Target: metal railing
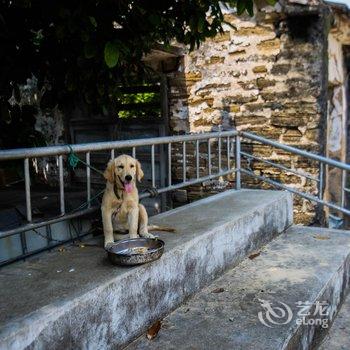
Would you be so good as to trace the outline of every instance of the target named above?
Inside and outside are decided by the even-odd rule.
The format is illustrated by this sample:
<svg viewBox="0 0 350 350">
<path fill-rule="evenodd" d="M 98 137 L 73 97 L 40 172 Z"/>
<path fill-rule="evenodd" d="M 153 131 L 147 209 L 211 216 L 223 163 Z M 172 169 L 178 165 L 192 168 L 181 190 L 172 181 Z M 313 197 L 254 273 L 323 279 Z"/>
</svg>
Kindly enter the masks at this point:
<svg viewBox="0 0 350 350">
<path fill-rule="evenodd" d="M 350 189 L 345 186 L 346 172 L 350 171 L 350 165 L 293 147 L 247 132 L 240 132 L 240 137 L 263 145 L 267 145 L 290 153 L 296 155 L 315 161 L 319 163 L 319 172 L 317 177 L 289 168 L 268 160 L 243 152 L 240 154 L 246 159 L 254 159 L 285 171 L 310 180 L 316 182 L 318 185 L 318 196 L 300 191 L 292 187 L 270 179 L 265 176 L 258 175 L 249 169 L 241 169 L 241 172 L 255 178 L 270 184 L 275 187 L 283 189 L 293 193 L 301 197 L 319 204 L 333 209 L 347 215 L 350 215 L 350 211 L 345 206 L 345 193 L 350 192 Z M 341 195 L 341 200 L 339 206 L 338 204 L 329 202 L 323 199 L 324 181 L 324 171 L 325 166 L 329 166 L 340 169 L 342 172 L 342 180 L 340 185 Z"/>
<path fill-rule="evenodd" d="M 235 186 L 236 190 L 241 190 L 241 175 L 244 174 L 267 183 L 275 187 L 283 189 L 324 206 L 329 207 L 350 216 L 350 211 L 345 206 L 345 194 L 350 191 L 345 185 L 345 180 L 341 183 L 342 199 L 340 205 L 323 200 L 324 174 L 324 165 L 341 169 L 344 180 L 346 172 L 350 170 L 349 165 L 296 148 L 289 146 L 246 132 L 233 130 L 215 132 L 176 136 L 83 144 L 7 150 L 0 150 L 0 161 L 17 160 L 23 160 L 24 185 L 26 206 L 26 223 L 20 226 L 0 232 L 0 240 L 19 233 L 21 237 L 22 253 L 15 258 L 0 262 L 0 266 L 61 244 L 62 242 L 55 244 L 49 240 L 46 247 L 33 251 L 28 251 L 26 247 L 26 232 L 62 221 L 84 216 L 97 210 L 98 206 L 91 206 L 92 191 L 91 186 L 91 156 L 93 152 L 110 151 L 110 157 L 114 158 L 116 150 L 129 149 L 134 157 L 137 157 L 137 147 L 150 146 L 151 170 L 151 183 L 154 188 L 156 184 L 155 166 L 156 160 L 155 146 L 164 145 L 168 148 L 168 157 L 167 186 L 157 189 L 159 194 L 197 184 L 223 176 L 235 173 Z M 60 215 L 41 221 L 33 220 L 32 213 L 30 159 L 51 156 L 57 157 L 59 192 Z M 86 179 L 86 208 L 71 212 L 66 212 L 64 177 L 64 156 L 72 152 L 85 155 Z M 320 162 L 318 177 L 274 162 L 241 150 L 241 144 L 242 140 L 280 149 L 295 155 Z M 271 167 L 275 167 L 282 171 L 300 176 L 317 183 L 318 196 L 298 190 L 290 186 L 255 173 L 250 167 L 242 167 L 242 160 L 259 161 Z M 177 162 L 177 166 L 182 163 L 182 179 L 173 181 L 172 177 L 173 171 L 172 152 L 173 144 L 182 144 L 182 162 Z M 187 147 L 189 143 L 194 143 L 194 154 L 195 160 L 192 165 L 195 169 L 195 176 L 187 177 L 188 156 Z M 200 174 L 200 159 L 201 155 L 200 144 L 205 142 L 207 146 L 206 162 L 207 166 L 206 174 Z M 217 171 L 213 172 L 213 155 L 212 144 L 215 139 L 217 146 L 215 159 Z M 140 198 L 148 197 L 151 193 L 141 193 Z M 226 155 L 227 163 L 222 165 L 222 159 Z"/>
<path fill-rule="evenodd" d="M 150 146 L 151 170 L 151 179 L 152 187 L 156 186 L 155 164 L 156 160 L 155 147 L 159 145 L 168 145 L 168 177 L 167 186 L 156 190 L 159 194 L 204 182 L 210 180 L 236 172 L 236 167 L 232 167 L 232 140 L 239 144 L 238 131 L 228 131 L 177 136 L 105 142 L 72 145 L 6 150 L 0 150 L 0 161 L 23 160 L 26 209 L 26 217 L 27 221 L 24 225 L 0 232 L 0 239 L 19 234 L 21 235 L 22 254 L 15 259 L 11 259 L 11 262 L 56 246 L 61 243 L 53 244 L 49 239 L 47 247 L 34 251 L 28 251 L 26 247 L 26 232 L 56 223 L 65 220 L 69 220 L 89 214 L 97 210 L 99 206 L 91 206 L 91 156 L 93 152 L 104 151 L 110 151 L 110 158 L 114 158 L 116 150 L 131 150 L 132 157 L 137 157 L 137 147 Z M 33 220 L 32 213 L 30 160 L 42 157 L 51 157 L 57 157 L 59 192 L 60 215 L 46 220 L 38 221 Z M 85 153 L 86 181 L 86 208 L 71 212 L 66 212 L 65 200 L 64 167 L 63 157 L 72 152 L 80 155 Z M 172 146 L 177 143 L 182 144 L 182 181 L 172 181 Z M 196 176 L 192 178 L 187 178 L 187 155 L 186 148 L 187 144 L 195 142 Z M 207 143 L 207 151 L 208 165 L 206 174 L 200 175 L 200 154 L 199 147 L 202 142 Z M 219 167 L 217 172 L 213 173 L 211 159 L 211 144 L 214 139 L 218 144 L 218 159 Z M 226 143 L 227 163 L 225 167 L 222 163 L 222 143 Z M 150 193 L 140 193 L 140 198 L 150 197 Z M 10 261 L 0 262 L 0 266 L 9 263 Z"/>
</svg>

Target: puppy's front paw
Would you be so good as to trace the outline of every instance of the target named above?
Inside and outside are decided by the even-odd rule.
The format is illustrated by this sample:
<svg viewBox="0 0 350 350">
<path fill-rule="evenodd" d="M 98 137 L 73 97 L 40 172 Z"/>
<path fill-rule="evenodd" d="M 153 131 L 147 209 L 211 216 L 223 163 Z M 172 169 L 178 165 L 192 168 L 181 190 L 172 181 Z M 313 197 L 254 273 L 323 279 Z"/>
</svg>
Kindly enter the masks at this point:
<svg viewBox="0 0 350 350">
<path fill-rule="evenodd" d="M 140 233 L 140 236 L 145 238 L 149 238 L 153 239 L 157 237 L 152 234 L 148 232 L 144 232 L 146 233 Z"/>
<path fill-rule="evenodd" d="M 108 249 L 113 246 L 114 242 L 112 241 L 108 241 L 110 242 L 105 242 L 104 247 L 106 249 Z"/>
</svg>

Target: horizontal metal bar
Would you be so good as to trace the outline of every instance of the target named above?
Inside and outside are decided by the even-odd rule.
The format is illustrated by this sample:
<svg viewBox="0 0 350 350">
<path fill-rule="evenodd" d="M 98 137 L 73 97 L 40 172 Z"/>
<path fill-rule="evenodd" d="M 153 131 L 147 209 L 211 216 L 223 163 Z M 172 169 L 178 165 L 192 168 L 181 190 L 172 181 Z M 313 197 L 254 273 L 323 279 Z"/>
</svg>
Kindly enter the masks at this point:
<svg viewBox="0 0 350 350">
<path fill-rule="evenodd" d="M 243 157 L 248 157 L 252 159 L 257 160 L 270 165 L 272 166 L 288 172 L 290 172 L 296 175 L 307 178 L 314 181 L 319 182 L 319 179 L 306 174 L 301 173 L 292 169 L 286 167 L 282 165 L 269 161 L 245 152 L 241 151 L 241 155 L 245 156 Z"/>
<path fill-rule="evenodd" d="M 0 267 L 2 267 L 23 259 L 40 253 L 48 250 L 65 244 L 73 241 L 77 239 L 79 240 L 79 239 L 88 235 L 92 233 L 90 232 L 86 232 L 88 233 L 84 233 L 78 237 L 75 237 L 60 241 L 55 243 L 51 242 L 49 246 L 46 246 L 32 251 L 26 252 L 26 253 L 7 260 L 0 262 Z"/>
<path fill-rule="evenodd" d="M 42 227 L 46 225 L 53 224 L 62 221 L 67 220 L 88 214 L 90 214 L 99 209 L 99 207 L 95 206 L 90 208 L 77 211 L 73 213 L 67 214 L 63 216 L 54 217 L 54 218 L 44 221 L 35 223 L 27 224 L 10 230 L 4 231 L 0 231 L 0 239 L 3 238 L 16 234 L 27 231 L 29 231 L 32 229 L 36 229 Z"/>
<path fill-rule="evenodd" d="M 164 144 L 171 142 L 178 142 L 199 140 L 228 136 L 234 136 L 239 133 L 235 130 L 218 132 L 208 133 L 200 133 L 188 135 L 171 136 L 152 138 L 136 139 L 132 140 L 114 141 L 91 143 L 71 145 L 70 146 L 75 153 L 83 153 L 95 151 L 100 151 L 144 146 Z M 68 154 L 70 153 L 70 149 L 68 145 L 63 145 L 61 146 L 38 147 L 34 148 L 24 148 L 5 150 L 0 150 L 0 161 L 7 160 L 20 159 L 28 157 L 38 157 Z"/>
<path fill-rule="evenodd" d="M 0 231 L 0 239 L 16 234 L 45 226 L 46 225 L 53 224 L 62 221 L 67 220 L 88 214 L 92 213 L 100 208 L 95 206 L 90 208 L 89 208 L 74 212 L 74 213 L 63 215 L 65 216 L 59 216 L 45 221 L 29 224 L 24 225 L 10 230 L 4 231 Z M 236 169 L 230 169 L 230 170 L 219 172 L 219 173 L 184 182 L 183 182 L 163 188 L 158 189 L 158 193 L 162 193 L 173 190 L 185 187 L 202 182 L 230 174 L 236 171 Z M 140 194 L 139 198 L 145 198 L 150 196 L 150 192 Z"/>
<path fill-rule="evenodd" d="M 304 198 L 330 208 L 334 209 L 343 213 L 347 215 L 350 215 L 350 211 L 335 204 L 327 202 L 316 197 L 312 195 L 302 192 L 299 191 L 275 181 L 267 178 L 263 176 L 257 175 L 254 173 L 248 170 L 242 168 L 241 171 L 242 172 L 253 177 L 270 184 L 277 187 L 281 188 L 298 195 Z"/>
<path fill-rule="evenodd" d="M 228 170 L 220 172 L 216 174 L 214 174 L 199 178 L 200 179 L 195 179 L 184 182 L 163 188 L 157 189 L 158 193 L 162 193 L 170 191 L 189 186 L 203 182 L 210 180 L 236 172 L 236 169 L 230 169 L 232 170 Z M 150 193 L 143 193 L 140 195 L 140 199 L 142 199 L 150 196 Z"/>
<path fill-rule="evenodd" d="M 350 189 L 346 187 L 345 187 L 342 189 L 346 192 L 350 192 Z"/>
<path fill-rule="evenodd" d="M 345 163 L 340 162 L 309 152 L 293 147 L 279 143 L 275 141 L 264 138 L 248 132 L 240 132 L 241 135 L 246 138 L 257 141 L 261 143 L 275 147 L 289 152 L 295 154 L 311 159 L 345 170 L 350 171 L 350 165 Z"/>
</svg>

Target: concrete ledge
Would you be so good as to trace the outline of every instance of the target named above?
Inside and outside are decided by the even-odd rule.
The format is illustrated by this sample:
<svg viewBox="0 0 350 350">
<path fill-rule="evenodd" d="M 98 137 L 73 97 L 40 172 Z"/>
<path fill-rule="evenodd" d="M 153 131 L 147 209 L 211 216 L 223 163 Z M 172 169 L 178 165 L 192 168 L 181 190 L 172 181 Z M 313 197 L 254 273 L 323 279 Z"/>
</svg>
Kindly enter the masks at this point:
<svg viewBox="0 0 350 350">
<path fill-rule="evenodd" d="M 105 258 L 105 252 L 100 247 L 70 248 L 63 252 L 52 252 L 35 259 L 4 268 L 0 272 L 0 349 L 22 349 L 28 347 L 32 349 L 114 349 L 121 347 L 140 334 L 156 319 L 163 317 L 180 304 L 186 298 L 214 279 L 227 268 L 237 264 L 251 251 L 263 245 L 292 224 L 292 199 L 289 193 L 276 191 L 228 191 L 151 218 L 154 223 L 162 223 L 177 228 L 178 234 L 159 234 L 167 245 L 162 259 L 149 264 L 133 268 L 120 268 L 109 265 Z"/>
<path fill-rule="evenodd" d="M 322 325 L 330 326 L 350 285 L 350 231 L 293 226 L 262 249 L 260 255 L 253 259 L 246 259 L 238 266 L 228 271 L 165 318 L 162 322 L 163 326 L 155 339 L 150 342 L 143 335 L 127 347 L 128 350 L 196 349 L 241 350 L 297 350 L 316 349 L 329 329 Z M 328 303 L 320 311 L 319 304 L 324 302 Z M 262 306 L 262 301 L 270 303 L 270 307 Z M 221 293 L 212 293 L 220 288 Z"/>
</svg>

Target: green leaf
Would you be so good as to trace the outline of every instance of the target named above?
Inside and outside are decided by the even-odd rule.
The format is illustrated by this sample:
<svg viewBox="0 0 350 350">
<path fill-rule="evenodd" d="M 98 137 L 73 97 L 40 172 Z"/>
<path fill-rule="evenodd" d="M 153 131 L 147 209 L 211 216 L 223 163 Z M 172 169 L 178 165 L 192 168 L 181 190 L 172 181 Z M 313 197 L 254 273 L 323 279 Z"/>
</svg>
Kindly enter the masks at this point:
<svg viewBox="0 0 350 350">
<path fill-rule="evenodd" d="M 277 0 L 266 0 L 266 1 L 269 5 L 274 6 L 276 4 Z"/>
<path fill-rule="evenodd" d="M 205 25 L 205 18 L 201 17 L 199 17 L 198 20 L 198 31 L 199 33 L 203 33 Z"/>
<path fill-rule="evenodd" d="M 96 28 L 97 26 L 97 22 L 95 18 L 96 17 L 90 16 L 89 15 L 89 19 L 92 25 Z"/>
<path fill-rule="evenodd" d="M 119 58 L 119 51 L 117 46 L 116 43 L 111 42 L 107 42 L 105 46 L 104 52 L 104 56 L 105 62 L 109 68 L 112 68 L 116 66 L 118 62 Z"/>
</svg>

